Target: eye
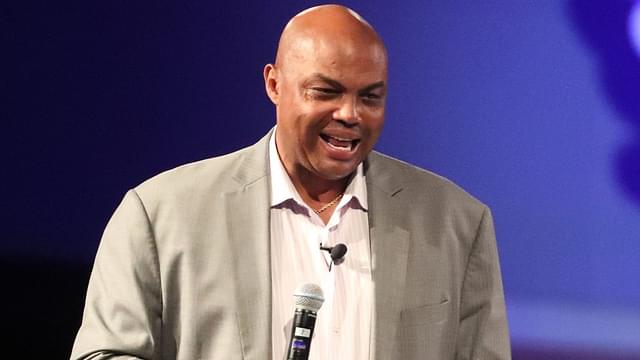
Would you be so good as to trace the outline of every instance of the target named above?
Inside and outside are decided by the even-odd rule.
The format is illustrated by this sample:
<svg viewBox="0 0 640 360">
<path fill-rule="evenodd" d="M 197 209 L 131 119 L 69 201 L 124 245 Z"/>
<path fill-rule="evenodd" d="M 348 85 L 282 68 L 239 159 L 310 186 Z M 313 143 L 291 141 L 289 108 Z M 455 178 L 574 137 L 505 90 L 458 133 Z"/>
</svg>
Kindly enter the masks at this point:
<svg viewBox="0 0 640 360">
<path fill-rule="evenodd" d="M 340 96 L 340 91 L 333 88 L 325 87 L 311 87 L 306 90 L 307 95 L 310 99 L 323 100 L 331 100 Z"/>
<path fill-rule="evenodd" d="M 370 106 L 378 106 L 382 104 L 382 95 L 375 93 L 366 93 L 362 95 L 361 94 L 364 103 Z"/>
<path fill-rule="evenodd" d="M 313 90 L 315 92 L 328 95 L 338 94 L 340 92 L 332 88 L 314 87 L 310 89 Z"/>
</svg>

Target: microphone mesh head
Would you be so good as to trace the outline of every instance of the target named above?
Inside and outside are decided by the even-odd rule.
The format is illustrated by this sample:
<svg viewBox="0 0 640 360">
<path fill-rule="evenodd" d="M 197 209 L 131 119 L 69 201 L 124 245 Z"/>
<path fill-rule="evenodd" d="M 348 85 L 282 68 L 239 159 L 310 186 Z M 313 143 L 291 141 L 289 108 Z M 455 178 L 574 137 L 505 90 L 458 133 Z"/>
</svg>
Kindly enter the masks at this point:
<svg viewBox="0 0 640 360">
<path fill-rule="evenodd" d="M 324 299 L 322 290 L 319 286 L 315 284 L 310 283 L 308 284 L 304 284 L 300 286 L 295 290 L 293 295 L 295 299 L 296 308 L 301 308 L 313 311 L 318 311 L 321 307 L 323 303 Z"/>
<path fill-rule="evenodd" d="M 343 258 L 347 252 L 347 246 L 341 243 L 339 243 L 332 248 L 331 253 L 331 257 L 334 262 Z"/>
</svg>

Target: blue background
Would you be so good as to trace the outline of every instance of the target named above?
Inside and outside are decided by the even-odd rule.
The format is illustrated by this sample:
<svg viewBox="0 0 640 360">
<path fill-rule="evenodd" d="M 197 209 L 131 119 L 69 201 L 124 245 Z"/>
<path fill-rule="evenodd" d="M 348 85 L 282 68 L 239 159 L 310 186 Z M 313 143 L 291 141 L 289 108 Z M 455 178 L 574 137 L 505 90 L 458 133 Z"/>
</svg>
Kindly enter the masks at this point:
<svg viewBox="0 0 640 360">
<path fill-rule="evenodd" d="M 351 1 L 345 2 L 368 19 L 385 39 L 390 55 L 390 86 L 385 130 L 376 148 L 452 179 L 492 208 L 496 224 L 515 358 L 640 359 L 640 70 L 640 54 L 634 53 L 627 25 L 634 1 L 517 1 L 495 0 L 480 2 L 408 1 L 393 4 L 380 1 Z M 273 59 L 280 30 L 291 16 L 315 2 L 294 1 L 217 3 L 200 1 L 89 2 L 76 0 L 61 2 L 31 1 L 0 4 L 2 56 L 2 170 L 0 270 L 9 289 L 2 300 L 9 314 L 10 343 L 28 354 L 68 355 L 80 318 L 88 273 L 104 226 L 126 190 L 159 172 L 187 162 L 229 152 L 257 141 L 274 123 L 274 110 L 263 91 L 262 66 Z"/>
</svg>

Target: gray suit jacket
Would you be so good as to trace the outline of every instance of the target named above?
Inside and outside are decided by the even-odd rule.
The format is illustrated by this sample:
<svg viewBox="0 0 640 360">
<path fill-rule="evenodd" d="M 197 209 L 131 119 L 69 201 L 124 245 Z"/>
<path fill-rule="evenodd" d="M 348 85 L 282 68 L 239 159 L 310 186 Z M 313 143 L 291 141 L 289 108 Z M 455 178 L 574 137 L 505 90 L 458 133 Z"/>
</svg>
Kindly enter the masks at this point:
<svg viewBox="0 0 640 360">
<path fill-rule="evenodd" d="M 268 135 L 254 145 L 231 154 L 186 165 L 156 176 L 127 193 L 106 228 L 97 253 L 88 289 L 83 321 L 74 345 L 72 359 L 140 358 L 151 359 L 271 359 L 271 292 L 270 273 Z M 503 291 L 491 216 L 488 208 L 444 178 L 372 151 L 364 164 L 367 184 L 374 292 L 371 359 L 509 359 L 510 355 Z"/>
</svg>

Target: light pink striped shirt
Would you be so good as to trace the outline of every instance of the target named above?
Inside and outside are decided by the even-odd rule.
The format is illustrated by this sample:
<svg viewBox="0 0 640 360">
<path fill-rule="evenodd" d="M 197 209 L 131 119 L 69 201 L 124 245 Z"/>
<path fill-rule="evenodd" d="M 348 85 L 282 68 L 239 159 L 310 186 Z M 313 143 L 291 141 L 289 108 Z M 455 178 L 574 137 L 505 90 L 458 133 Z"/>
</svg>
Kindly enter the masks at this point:
<svg viewBox="0 0 640 360">
<path fill-rule="evenodd" d="M 367 209 L 366 186 L 362 163 L 358 167 L 356 173 L 327 224 L 303 201 L 293 185 L 277 154 L 274 134 L 270 140 L 269 152 L 271 179 L 271 218 L 270 223 L 272 282 L 272 324 L 273 360 L 285 359 L 294 309 L 293 291 L 303 283 L 315 283 L 322 287 L 325 299 L 323 306 L 319 311 L 311 347 L 310 360 L 369 360 L 371 325 L 372 294 L 371 263 Z M 329 269 L 330 258 L 328 253 L 319 249 L 320 245 L 332 246 L 338 243 L 347 244 L 348 251 L 344 262 Z"/>
</svg>

